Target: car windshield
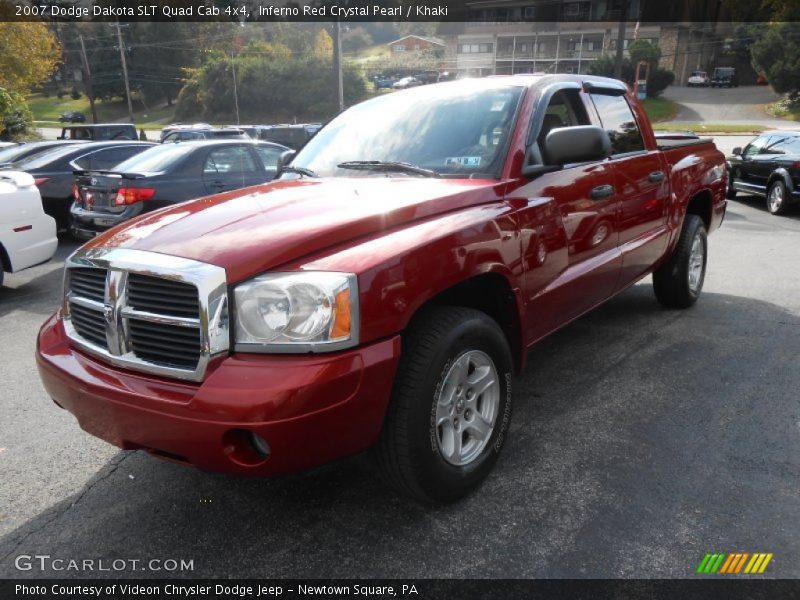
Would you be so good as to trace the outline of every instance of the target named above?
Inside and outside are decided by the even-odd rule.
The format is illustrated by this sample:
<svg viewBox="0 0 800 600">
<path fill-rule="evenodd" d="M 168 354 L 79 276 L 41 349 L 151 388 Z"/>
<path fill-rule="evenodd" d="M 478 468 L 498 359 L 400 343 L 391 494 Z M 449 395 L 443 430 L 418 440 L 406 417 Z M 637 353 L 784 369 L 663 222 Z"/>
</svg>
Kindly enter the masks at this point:
<svg viewBox="0 0 800 600">
<path fill-rule="evenodd" d="M 444 176 L 465 177 L 475 174 L 495 178 L 504 157 L 503 150 L 513 128 L 517 107 L 523 93 L 524 87 L 465 80 L 461 82 L 418 87 L 380 97 L 355 106 L 338 116 L 307 143 L 294 159 L 291 165 L 311 170 L 320 176 L 387 176 L 387 171 L 340 169 L 339 164 L 355 161 L 401 162 L 428 169 Z"/>
<path fill-rule="evenodd" d="M 122 162 L 113 169 L 117 172 L 159 172 L 164 171 L 177 162 L 193 150 L 197 146 L 193 146 L 178 144 L 169 144 L 171 145 L 155 146 Z"/>
</svg>

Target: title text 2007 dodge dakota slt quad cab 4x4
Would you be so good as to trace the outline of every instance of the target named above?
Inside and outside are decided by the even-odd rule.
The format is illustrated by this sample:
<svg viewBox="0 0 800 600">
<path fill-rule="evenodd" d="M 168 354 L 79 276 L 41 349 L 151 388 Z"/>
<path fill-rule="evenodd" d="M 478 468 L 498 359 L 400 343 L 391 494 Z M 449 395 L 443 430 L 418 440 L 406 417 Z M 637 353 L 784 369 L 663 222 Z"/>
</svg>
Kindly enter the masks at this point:
<svg viewBox="0 0 800 600">
<path fill-rule="evenodd" d="M 424 500 L 445 502 L 468 493 L 489 473 L 503 445 L 512 413 L 512 372 L 523 368 L 528 347 L 652 272 L 656 297 L 669 307 L 690 307 L 701 292 L 706 267 L 707 233 L 720 226 L 726 208 L 724 157 L 711 142 L 697 139 L 657 140 L 644 113 L 621 82 L 595 76 L 503 76 L 437 84 L 389 94 L 352 107 L 324 127 L 269 184 L 228 192 L 152 212 L 95 238 L 67 259 L 63 308 L 43 325 L 38 342 L 38 366 L 47 391 L 87 431 L 125 449 L 137 449 L 209 470 L 264 476 L 306 468 L 372 448 L 382 474 L 397 489 Z"/>
</svg>

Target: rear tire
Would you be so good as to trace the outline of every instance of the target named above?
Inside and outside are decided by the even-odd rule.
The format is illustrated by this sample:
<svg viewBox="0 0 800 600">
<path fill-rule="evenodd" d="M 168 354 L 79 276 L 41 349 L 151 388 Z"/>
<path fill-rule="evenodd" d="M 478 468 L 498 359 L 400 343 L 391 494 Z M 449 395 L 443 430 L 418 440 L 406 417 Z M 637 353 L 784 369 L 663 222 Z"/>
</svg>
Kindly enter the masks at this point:
<svg viewBox="0 0 800 600">
<path fill-rule="evenodd" d="M 697 215 L 687 213 L 678 242 L 669 261 L 653 272 L 653 287 L 657 300 L 663 305 L 670 308 L 688 308 L 696 302 L 700 295 L 704 281 L 707 259 L 707 234 L 703 220 Z"/>
<path fill-rule="evenodd" d="M 433 308 L 416 318 L 403 337 L 403 352 L 395 379 L 391 401 L 375 454 L 382 477 L 391 486 L 400 492 L 425 502 L 442 503 L 455 501 L 478 487 L 494 466 L 506 438 L 511 414 L 511 391 L 512 359 L 507 340 L 496 322 L 481 311 L 460 307 L 442 306 Z"/>
<path fill-rule="evenodd" d="M 787 190 L 783 180 L 776 180 L 769 187 L 767 195 L 767 210 L 773 215 L 782 215 L 787 212 L 789 205 Z"/>
</svg>

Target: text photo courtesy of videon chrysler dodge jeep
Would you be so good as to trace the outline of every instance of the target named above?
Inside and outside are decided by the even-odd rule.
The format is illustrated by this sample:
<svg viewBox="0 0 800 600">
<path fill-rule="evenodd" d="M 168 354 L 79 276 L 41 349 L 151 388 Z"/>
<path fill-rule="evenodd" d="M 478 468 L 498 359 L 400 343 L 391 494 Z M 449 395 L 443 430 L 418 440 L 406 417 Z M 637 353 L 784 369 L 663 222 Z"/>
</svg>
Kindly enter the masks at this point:
<svg viewBox="0 0 800 600">
<path fill-rule="evenodd" d="M 282 2 L 29 2 L 0 0 L 0 598 L 335 598 L 710 597 L 785 598 L 800 594 L 800 123 L 800 25 L 793 2 L 577 0 Z"/>
</svg>

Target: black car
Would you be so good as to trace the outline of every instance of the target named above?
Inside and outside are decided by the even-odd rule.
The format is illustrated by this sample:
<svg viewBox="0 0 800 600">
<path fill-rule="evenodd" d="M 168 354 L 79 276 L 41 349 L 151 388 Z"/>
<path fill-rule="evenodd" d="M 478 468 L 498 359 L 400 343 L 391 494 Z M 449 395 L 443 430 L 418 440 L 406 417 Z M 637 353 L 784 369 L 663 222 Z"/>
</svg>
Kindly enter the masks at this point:
<svg viewBox="0 0 800 600">
<path fill-rule="evenodd" d="M 76 140 L 53 141 L 31 142 L 0 148 L 0 168 L 8 168 L 12 163 L 20 161 L 24 159 L 47 151 L 57 147 L 62 147 L 68 145 L 73 145 L 79 143 L 83 143 Z"/>
<path fill-rule="evenodd" d="M 738 87 L 739 83 L 735 68 L 731 67 L 717 67 L 713 72 L 710 83 L 711 87 Z"/>
<path fill-rule="evenodd" d="M 310 124 L 284 124 L 265 126 L 260 130 L 260 139 L 272 142 L 286 146 L 294 150 L 298 150 L 304 146 L 323 126 L 319 123 L 314 123 Z"/>
<path fill-rule="evenodd" d="M 769 212 L 776 215 L 784 214 L 792 204 L 800 202 L 800 132 L 790 131 L 774 131 L 761 134 L 743 148 L 738 147 L 733 149 L 733 155 L 727 158 L 728 180 L 727 198 L 735 199 L 739 191 L 766 197 Z"/>
<path fill-rule="evenodd" d="M 117 123 L 111 123 L 107 124 L 81 125 L 66 127 L 63 128 L 61 134 L 57 139 L 83 140 L 88 141 L 123 140 L 138 140 L 138 134 L 136 128 L 133 124 Z"/>
<path fill-rule="evenodd" d="M 277 175 L 279 157 L 291 149 L 284 146 L 257 141 L 223 140 L 209 140 L 186 144 L 160 144 L 116 166 L 113 171 L 84 170 L 75 172 L 74 201 L 71 208 L 71 232 L 73 236 L 86 239 L 142 213 L 196 198 L 268 182 Z"/>
<path fill-rule="evenodd" d="M 162 143 L 185 141 L 210 140 L 219 139 L 235 139 L 246 140 L 251 139 L 243 130 L 230 128 L 217 129 L 211 128 L 207 129 L 191 128 L 183 129 L 180 128 L 172 130 L 163 137 Z"/>
<path fill-rule="evenodd" d="M 82 112 L 78 111 L 69 111 L 61 114 L 59 118 L 59 122 L 78 123 L 85 123 L 86 117 Z"/>
<path fill-rule="evenodd" d="M 72 202 L 73 171 L 77 169 L 89 169 L 102 170 L 109 169 L 131 157 L 155 145 L 151 142 L 125 141 L 107 141 L 79 144 L 64 144 L 12 163 L 10 168 L 27 172 L 33 176 L 41 194 L 45 212 L 55 218 L 59 229 L 67 229 L 69 221 L 69 208 Z"/>
</svg>

